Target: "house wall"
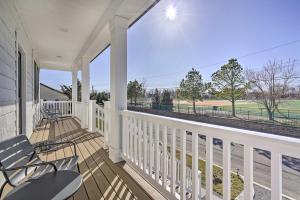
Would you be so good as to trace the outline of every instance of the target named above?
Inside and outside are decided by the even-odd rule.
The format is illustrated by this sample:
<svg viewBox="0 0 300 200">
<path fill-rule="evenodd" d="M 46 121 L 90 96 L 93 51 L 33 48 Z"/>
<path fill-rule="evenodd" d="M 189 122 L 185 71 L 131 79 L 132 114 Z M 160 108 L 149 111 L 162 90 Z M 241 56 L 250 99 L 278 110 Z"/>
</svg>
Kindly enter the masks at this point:
<svg viewBox="0 0 300 200">
<path fill-rule="evenodd" d="M 33 87 L 34 83 L 34 67 L 33 63 L 35 56 L 35 54 L 31 45 L 30 39 L 25 31 L 23 26 L 13 4 L 14 1 L 8 0 L 0 0 L 0 141 L 17 135 L 17 110 L 18 106 L 17 97 L 17 54 L 16 54 L 18 46 L 21 48 L 25 55 L 23 72 L 24 81 L 22 82 L 23 90 L 23 99 L 26 99 L 23 105 L 25 108 L 23 118 L 25 127 L 23 131 L 29 138 L 33 130 L 33 117 L 35 108 Z M 18 33 L 16 38 L 15 30 Z"/>
<path fill-rule="evenodd" d="M 61 101 L 65 101 L 70 100 L 66 95 L 52 88 L 47 87 L 42 84 L 40 84 L 40 99 L 46 100 L 49 101 L 55 101 L 57 100 Z"/>
</svg>

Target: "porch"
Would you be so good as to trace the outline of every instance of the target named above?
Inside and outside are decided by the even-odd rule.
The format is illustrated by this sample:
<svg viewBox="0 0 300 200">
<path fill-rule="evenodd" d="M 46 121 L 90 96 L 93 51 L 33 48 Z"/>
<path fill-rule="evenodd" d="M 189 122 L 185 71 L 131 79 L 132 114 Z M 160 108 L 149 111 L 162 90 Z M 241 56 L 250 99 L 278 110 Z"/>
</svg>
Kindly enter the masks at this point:
<svg viewBox="0 0 300 200">
<path fill-rule="evenodd" d="M 215 179 L 219 181 L 218 195 L 225 200 L 232 199 L 232 175 L 235 169 L 234 144 L 237 144 L 239 152 L 239 167 L 243 182 L 243 196 L 245 200 L 253 200 L 255 177 L 260 176 L 269 189 L 272 200 L 281 200 L 284 193 L 299 197 L 300 174 L 300 139 L 292 138 L 198 122 L 129 111 L 127 105 L 127 30 L 141 17 L 158 2 L 157 0 L 73 1 L 41 1 L 5 0 L 0 2 L 0 29 L 4 36 L 0 38 L 1 81 L 0 130 L 1 140 L 21 134 L 31 135 L 32 143 L 47 140 L 70 140 L 76 142 L 80 159 L 79 163 L 84 183 L 73 199 L 186 199 L 197 200 L 204 197 L 208 200 L 216 199 Z M 70 71 L 72 75 L 72 101 L 57 102 L 39 101 L 38 72 L 39 68 Z M 110 44 L 110 101 L 102 107 L 90 100 L 90 62 Z M 41 119 L 40 112 L 41 106 L 62 114 L 62 118 L 58 123 L 45 127 L 39 125 Z M 72 154 L 72 149 L 65 148 L 42 156 L 48 161 Z M 255 160 L 258 155 L 257 149 L 261 150 L 263 156 L 259 155 L 264 165 L 263 169 L 258 169 Z M 81 102 L 79 97 L 77 80 L 80 70 L 82 83 L 81 90 Z M 216 157 L 219 161 L 219 169 L 221 176 L 215 177 L 214 171 Z M 297 175 L 292 179 L 285 173 L 291 171 Z M 200 159 L 206 163 L 200 168 Z M 215 139 L 220 140 L 216 149 Z M 219 154 L 213 153 L 217 149 Z M 289 185 L 284 181 L 289 180 Z"/>
<path fill-rule="evenodd" d="M 292 186 L 300 184 L 297 178 L 299 171 L 297 165 L 300 157 L 298 149 L 300 143 L 299 139 L 291 138 L 269 134 L 202 123 L 125 110 L 120 113 L 122 120 L 121 156 L 126 162 L 126 169 L 134 180 L 139 180 L 138 185 L 146 190 L 150 195 L 155 194 L 154 199 L 166 198 L 171 199 L 220 199 L 231 199 L 237 197 L 247 199 L 253 199 L 256 192 L 257 180 L 267 188 L 273 199 L 293 199 L 289 196 L 298 196 Z M 41 106 L 54 111 L 59 110 L 63 117 L 74 116 L 69 121 L 80 130 L 84 132 L 79 141 L 85 141 L 86 135 L 89 137 L 94 136 L 88 143 L 78 144 L 82 156 L 86 159 L 85 152 L 92 156 L 94 150 L 101 149 L 101 153 L 105 151 L 105 160 L 112 165 L 112 170 L 123 165 L 119 163 L 113 165 L 108 153 L 102 147 L 114 148 L 111 146 L 112 134 L 112 128 L 116 124 L 111 122 L 110 103 L 106 101 L 104 107 L 97 105 L 91 100 L 87 106 L 81 102 L 73 103 L 69 101 L 61 102 L 41 102 Z M 66 130 L 72 134 L 63 139 L 74 140 L 73 135 L 77 136 L 72 129 L 72 125 L 65 124 L 57 125 L 54 129 L 63 129 L 62 133 Z M 237 186 L 234 180 L 237 167 L 239 168 L 239 175 L 242 180 L 242 189 L 238 193 L 234 191 Z M 82 130 L 83 117 L 88 123 L 88 129 L 91 133 Z M 90 110 L 88 118 L 82 110 L 85 105 Z M 222 174 L 216 175 L 216 166 Z M 216 184 L 217 179 L 223 184 Z M 133 172 L 139 173 L 138 178 Z M 87 166 L 92 162 L 85 162 Z M 295 176 L 290 176 L 291 171 Z M 55 135 L 48 139 L 53 139 Z M 205 161 L 204 165 L 200 163 Z M 243 197 L 238 194 L 242 193 Z"/>
<path fill-rule="evenodd" d="M 122 162 L 115 164 L 109 159 L 107 146 L 104 143 L 104 139 L 102 135 L 98 133 L 91 133 L 81 128 L 81 127 L 77 120 L 71 117 L 62 118 L 58 123 L 47 124 L 47 126 L 43 123 L 34 131 L 30 139 L 32 143 L 52 140 L 53 141 L 72 141 L 76 143 L 77 147 L 77 152 L 80 158 L 79 163 L 80 172 L 83 178 L 83 184 L 77 193 L 71 199 L 80 199 L 78 200 L 88 199 L 92 200 L 97 199 L 141 199 L 145 200 L 156 199 L 164 199 L 161 195 L 152 188 L 145 182 L 137 182 L 138 177 L 126 163 Z M 41 158 L 45 161 L 49 161 L 73 155 L 72 147 L 68 146 L 59 148 L 56 152 L 42 153 Z M 11 189 L 10 186 L 6 186 L 2 198 Z M 127 174 L 131 172 L 131 176 Z"/>
</svg>

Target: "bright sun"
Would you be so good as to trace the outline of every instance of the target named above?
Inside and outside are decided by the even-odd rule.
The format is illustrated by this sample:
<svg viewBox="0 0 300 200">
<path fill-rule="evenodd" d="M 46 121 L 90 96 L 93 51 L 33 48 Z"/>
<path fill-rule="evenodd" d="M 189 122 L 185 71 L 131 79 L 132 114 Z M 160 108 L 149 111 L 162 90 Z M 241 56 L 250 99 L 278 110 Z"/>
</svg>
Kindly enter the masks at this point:
<svg viewBox="0 0 300 200">
<path fill-rule="evenodd" d="M 175 20 L 175 19 L 177 15 L 177 10 L 173 5 L 169 5 L 166 10 L 166 15 L 167 19 L 171 20 L 171 21 Z"/>
</svg>

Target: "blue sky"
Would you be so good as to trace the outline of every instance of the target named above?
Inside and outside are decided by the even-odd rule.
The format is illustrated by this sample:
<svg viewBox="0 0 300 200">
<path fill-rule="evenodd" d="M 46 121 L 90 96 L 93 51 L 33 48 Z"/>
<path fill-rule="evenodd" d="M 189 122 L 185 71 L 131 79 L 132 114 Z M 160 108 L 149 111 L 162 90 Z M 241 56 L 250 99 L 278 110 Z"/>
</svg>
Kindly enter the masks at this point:
<svg viewBox="0 0 300 200">
<path fill-rule="evenodd" d="M 179 82 L 192 67 L 198 68 L 206 81 L 210 81 L 210 75 L 230 58 L 237 58 L 244 68 L 260 69 L 269 60 L 287 61 L 289 59 L 297 59 L 297 68 L 300 68 L 300 0 L 228 0 L 224 1 L 216 0 L 161 0 L 157 5 L 128 30 L 128 81 L 135 79 L 146 82 L 146 88 L 168 88 L 178 86 Z M 109 90 L 109 48 L 90 64 L 91 84 L 98 90 Z M 71 85 L 71 72 L 41 70 L 41 82 L 58 89 L 61 84 Z M 172 4 L 177 10 L 177 16 L 173 21 L 166 19 L 166 8 Z"/>
</svg>

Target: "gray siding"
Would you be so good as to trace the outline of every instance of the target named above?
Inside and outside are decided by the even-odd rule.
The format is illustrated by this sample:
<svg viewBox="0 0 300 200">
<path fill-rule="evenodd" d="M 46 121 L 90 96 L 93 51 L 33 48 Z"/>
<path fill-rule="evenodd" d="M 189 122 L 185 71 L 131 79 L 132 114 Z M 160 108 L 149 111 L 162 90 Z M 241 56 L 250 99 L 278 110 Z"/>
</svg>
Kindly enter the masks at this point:
<svg viewBox="0 0 300 200">
<path fill-rule="evenodd" d="M 15 30 L 17 30 L 18 39 L 17 42 L 22 48 L 25 54 L 26 60 L 24 72 L 26 75 L 23 87 L 24 91 L 26 91 L 26 102 L 24 106 L 26 110 L 24 120 L 25 120 L 24 125 L 26 127 L 25 134 L 29 136 L 31 135 L 33 128 L 33 114 L 35 106 L 33 102 L 33 52 L 28 35 L 24 30 L 22 25 L 11 0 L 0 0 L 0 141 L 7 138 L 15 136 L 17 132 L 16 122 L 17 124 L 17 85 L 16 78 L 17 80 L 16 61 L 16 45 Z"/>
<path fill-rule="evenodd" d="M 15 50 L 15 40 L 14 33 L 9 27 L 9 22 L 7 14 L 7 6 L 0 0 L 0 140 L 10 137 L 16 134 L 16 68 L 15 63 L 16 59 Z"/>
</svg>

